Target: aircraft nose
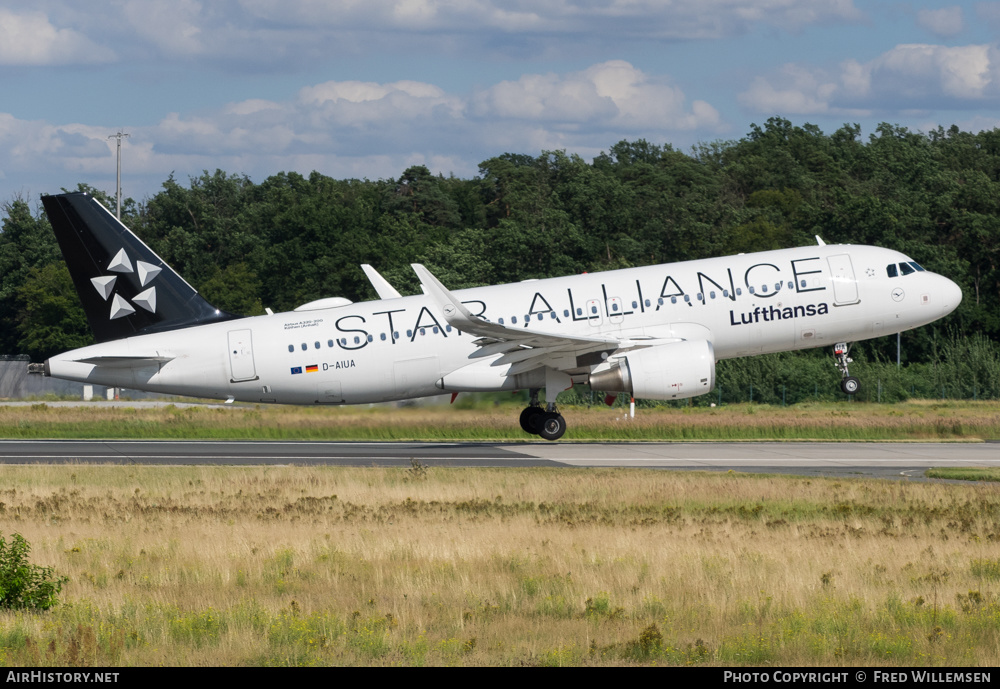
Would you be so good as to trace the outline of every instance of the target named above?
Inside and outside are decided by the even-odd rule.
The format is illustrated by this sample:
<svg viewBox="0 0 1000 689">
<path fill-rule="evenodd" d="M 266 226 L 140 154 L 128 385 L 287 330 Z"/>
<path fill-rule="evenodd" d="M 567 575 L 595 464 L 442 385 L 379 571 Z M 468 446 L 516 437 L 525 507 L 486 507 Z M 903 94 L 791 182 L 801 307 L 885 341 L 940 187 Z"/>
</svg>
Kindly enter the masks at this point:
<svg viewBox="0 0 1000 689">
<path fill-rule="evenodd" d="M 942 277 L 944 284 L 941 289 L 942 316 L 949 314 L 956 309 L 961 302 L 963 296 L 961 288 L 954 282 L 947 278 Z"/>
</svg>

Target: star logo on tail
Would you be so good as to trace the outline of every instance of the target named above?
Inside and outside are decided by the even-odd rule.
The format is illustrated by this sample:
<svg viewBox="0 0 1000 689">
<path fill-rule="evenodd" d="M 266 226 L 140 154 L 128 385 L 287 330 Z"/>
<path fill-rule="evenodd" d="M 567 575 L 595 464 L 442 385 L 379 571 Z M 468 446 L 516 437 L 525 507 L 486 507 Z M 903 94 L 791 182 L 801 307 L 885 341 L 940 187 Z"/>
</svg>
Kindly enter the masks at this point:
<svg viewBox="0 0 1000 689">
<path fill-rule="evenodd" d="M 136 306 L 152 313 L 156 313 L 156 286 L 149 287 L 133 297 L 131 303 L 114 290 L 118 276 L 113 274 L 99 277 L 92 278 L 91 282 L 97 291 L 105 301 L 110 301 L 110 321 L 136 313 Z M 126 251 L 123 247 L 111 260 L 108 266 L 108 272 L 122 274 L 137 273 L 141 287 L 146 287 L 162 271 L 162 267 L 139 260 L 135 262 L 135 269 Z"/>
</svg>

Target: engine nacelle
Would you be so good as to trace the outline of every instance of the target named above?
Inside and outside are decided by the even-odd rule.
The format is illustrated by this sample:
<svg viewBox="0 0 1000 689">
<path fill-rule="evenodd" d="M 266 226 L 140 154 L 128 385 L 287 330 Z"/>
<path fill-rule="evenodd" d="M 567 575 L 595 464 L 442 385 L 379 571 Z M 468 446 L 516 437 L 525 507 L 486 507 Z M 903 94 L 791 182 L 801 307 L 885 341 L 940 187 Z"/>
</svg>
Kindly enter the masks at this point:
<svg viewBox="0 0 1000 689">
<path fill-rule="evenodd" d="M 667 400 L 687 398 L 709 393 L 715 385 L 715 362 L 713 345 L 708 340 L 691 340 L 671 343 L 638 350 L 600 365 L 590 374 L 589 382 L 592 389 L 609 392 L 625 392 L 635 398 L 644 399 Z"/>
</svg>

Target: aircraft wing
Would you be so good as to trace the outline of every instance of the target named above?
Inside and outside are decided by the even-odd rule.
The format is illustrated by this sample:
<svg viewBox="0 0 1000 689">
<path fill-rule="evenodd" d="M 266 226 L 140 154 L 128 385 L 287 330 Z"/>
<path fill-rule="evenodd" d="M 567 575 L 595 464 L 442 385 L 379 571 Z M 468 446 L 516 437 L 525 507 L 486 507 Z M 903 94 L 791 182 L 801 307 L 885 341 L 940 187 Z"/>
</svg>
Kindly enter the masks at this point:
<svg viewBox="0 0 1000 689">
<path fill-rule="evenodd" d="M 623 347 L 623 341 L 611 335 L 596 335 L 588 337 L 547 332 L 530 328 L 511 327 L 491 322 L 475 316 L 422 264 L 411 264 L 421 282 L 424 292 L 434 300 L 441 309 L 448 324 L 460 331 L 481 337 L 476 342 L 480 349 L 469 358 L 480 358 L 500 355 L 492 366 L 511 365 L 508 376 L 546 366 L 559 370 L 566 370 L 599 363 L 609 354 Z"/>
</svg>

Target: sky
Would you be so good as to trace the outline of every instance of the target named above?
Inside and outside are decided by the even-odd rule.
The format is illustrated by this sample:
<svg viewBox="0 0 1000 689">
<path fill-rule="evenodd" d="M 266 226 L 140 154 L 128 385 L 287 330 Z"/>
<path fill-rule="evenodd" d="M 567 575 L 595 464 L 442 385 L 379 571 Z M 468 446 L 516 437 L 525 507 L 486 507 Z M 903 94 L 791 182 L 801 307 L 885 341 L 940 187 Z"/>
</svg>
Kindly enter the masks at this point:
<svg viewBox="0 0 1000 689">
<path fill-rule="evenodd" d="M 83 183 L 113 193 L 116 184 L 115 132 L 128 133 L 122 144 L 122 193 L 141 201 L 156 193 L 170 176 L 184 185 L 207 169 L 248 176 L 257 183 L 283 170 L 360 179 L 398 178 L 409 165 L 425 165 L 433 172 L 467 178 L 477 175 L 479 163 L 499 154 L 564 150 L 589 160 L 621 140 L 643 139 L 687 152 L 698 143 L 739 139 L 772 116 L 817 125 L 829 135 L 846 123 L 858 123 L 866 140 L 882 121 L 923 132 L 954 124 L 969 132 L 1000 127 L 1000 1 L 948 3 L 847 0 L 93 0 L 0 0 L 0 204 L 20 197 L 36 205 L 39 196 Z"/>
</svg>

